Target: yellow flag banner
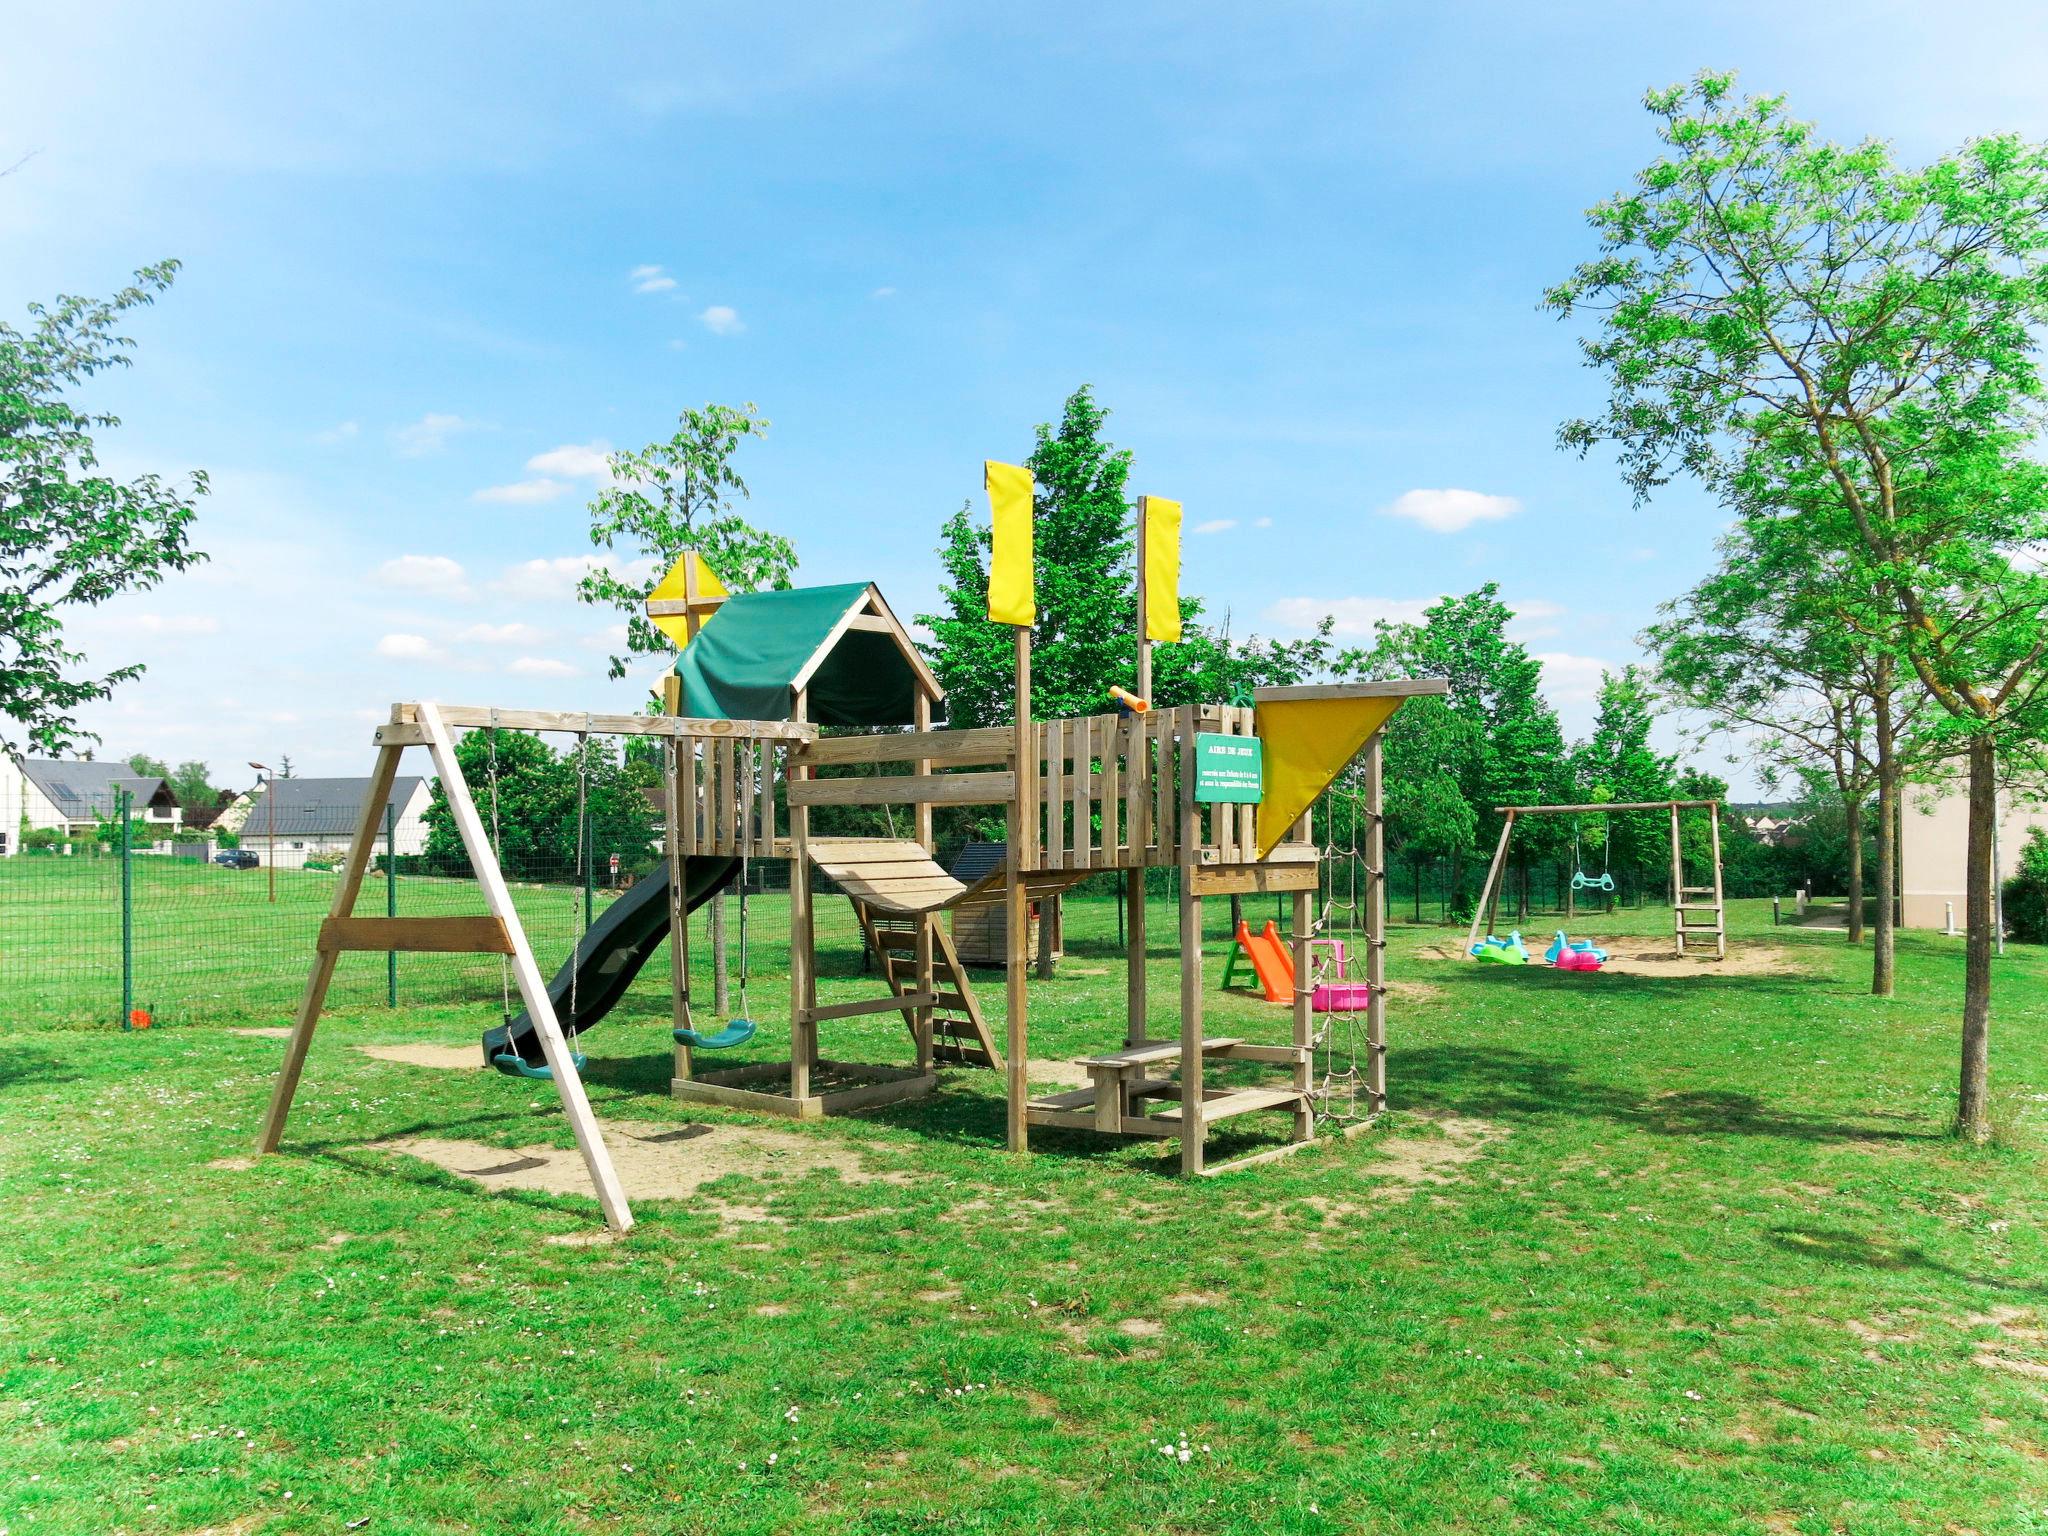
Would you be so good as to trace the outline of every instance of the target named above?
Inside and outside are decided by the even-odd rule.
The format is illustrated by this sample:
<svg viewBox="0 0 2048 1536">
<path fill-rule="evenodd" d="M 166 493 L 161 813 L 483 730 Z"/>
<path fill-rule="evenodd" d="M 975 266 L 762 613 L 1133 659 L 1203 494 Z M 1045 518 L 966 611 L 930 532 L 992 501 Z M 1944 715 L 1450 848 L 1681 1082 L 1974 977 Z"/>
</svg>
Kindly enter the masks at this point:
<svg viewBox="0 0 2048 1536">
<path fill-rule="evenodd" d="M 686 551 L 648 595 L 648 604 L 689 602 L 709 598 L 723 598 L 729 594 L 724 585 L 695 551 Z M 689 641 L 689 617 L 683 613 L 649 613 L 650 621 L 681 650 Z"/>
<path fill-rule="evenodd" d="M 1263 861 L 1402 703 L 1401 697 L 1378 697 L 1260 701 L 1256 711 L 1256 731 L 1262 743 L 1262 799 L 1256 814 L 1257 857 Z"/>
<path fill-rule="evenodd" d="M 1144 522 L 1146 606 L 1143 631 L 1150 642 L 1177 643 L 1182 639 L 1180 588 L 1182 504 L 1154 496 L 1141 498 Z"/>
<path fill-rule="evenodd" d="M 985 485 L 991 505 L 993 540 L 988 596 L 988 618 L 994 623 L 1029 627 L 1036 618 L 1033 531 L 1033 477 L 1028 468 L 985 460 Z"/>
</svg>

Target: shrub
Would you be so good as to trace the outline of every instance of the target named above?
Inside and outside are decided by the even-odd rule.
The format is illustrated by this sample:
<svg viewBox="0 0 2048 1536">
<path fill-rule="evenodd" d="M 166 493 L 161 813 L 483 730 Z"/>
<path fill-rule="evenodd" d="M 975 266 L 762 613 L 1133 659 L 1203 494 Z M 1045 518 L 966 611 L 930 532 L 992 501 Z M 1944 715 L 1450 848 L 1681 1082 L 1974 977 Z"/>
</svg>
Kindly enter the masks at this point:
<svg viewBox="0 0 2048 1536">
<path fill-rule="evenodd" d="M 2004 913 L 2010 936 L 2021 943 L 2048 944 L 2048 832 L 2035 827 L 2020 853 L 2016 872 L 2003 887 Z"/>
</svg>

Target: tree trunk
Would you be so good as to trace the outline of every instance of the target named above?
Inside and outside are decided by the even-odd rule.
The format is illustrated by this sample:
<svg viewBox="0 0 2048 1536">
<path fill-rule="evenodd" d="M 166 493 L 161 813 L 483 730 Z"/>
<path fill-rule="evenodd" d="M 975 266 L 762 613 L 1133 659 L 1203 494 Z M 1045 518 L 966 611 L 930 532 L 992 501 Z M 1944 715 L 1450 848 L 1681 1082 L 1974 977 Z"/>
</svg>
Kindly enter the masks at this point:
<svg viewBox="0 0 2048 1536">
<path fill-rule="evenodd" d="M 728 953 L 726 933 L 724 892 L 720 891 L 710 899 L 709 937 L 713 950 L 713 1010 L 716 1017 L 727 1017 L 729 1007 Z"/>
<path fill-rule="evenodd" d="M 1878 902 L 1873 947 L 1872 995 L 1889 998 L 1895 992 L 1895 944 L 1900 782 L 1901 771 L 1896 761 L 1896 733 L 1891 710 L 1891 697 L 1887 686 L 1873 701 L 1878 788 L 1877 871 Z M 1888 686 L 1889 672 L 1883 675 Z"/>
<path fill-rule="evenodd" d="M 1864 873 L 1862 839 L 1863 835 L 1863 804 L 1859 793 L 1853 792 L 1844 797 L 1845 827 L 1848 843 L 1847 861 L 1848 941 L 1852 944 L 1860 944 L 1864 936 Z"/>
<path fill-rule="evenodd" d="M 1967 1140 L 1982 1143 L 1991 1136 L 1988 1084 L 1988 1040 L 1991 998 L 1991 963 L 1996 927 L 1993 856 L 1996 815 L 1996 749 L 1989 736 L 1973 737 L 1968 750 L 1969 788 L 1966 881 L 1967 926 L 1965 991 L 1957 1129 Z"/>
<path fill-rule="evenodd" d="M 1054 975 L 1054 940 L 1057 927 L 1058 896 L 1046 896 L 1039 904 L 1038 946 L 1035 961 L 1035 975 L 1042 980 L 1050 980 Z"/>
</svg>

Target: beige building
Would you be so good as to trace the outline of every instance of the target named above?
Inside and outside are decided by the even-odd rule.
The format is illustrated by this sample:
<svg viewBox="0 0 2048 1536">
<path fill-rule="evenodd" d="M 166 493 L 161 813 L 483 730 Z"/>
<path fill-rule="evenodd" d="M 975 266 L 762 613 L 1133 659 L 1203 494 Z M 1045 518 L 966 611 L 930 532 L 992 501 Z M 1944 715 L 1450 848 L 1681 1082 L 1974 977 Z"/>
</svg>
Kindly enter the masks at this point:
<svg viewBox="0 0 2048 1536">
<path fill-rule="evenodd" d="M 1909 789 L 1905 798 L 1900 842 L 1901 916 L 1904 927 L 1942 929 L 1952 920 L 1958 932 L 1966 927 L 1965 870 L 1968 804 L 1961 786 L 1949 790 Z M 2006 788 L 1999 795 L 1996 878 L 2002 883 L 2016 869 L 2019 853 L 2033 828 L 2048 829 L 2048 803 Z"/>
</svg>

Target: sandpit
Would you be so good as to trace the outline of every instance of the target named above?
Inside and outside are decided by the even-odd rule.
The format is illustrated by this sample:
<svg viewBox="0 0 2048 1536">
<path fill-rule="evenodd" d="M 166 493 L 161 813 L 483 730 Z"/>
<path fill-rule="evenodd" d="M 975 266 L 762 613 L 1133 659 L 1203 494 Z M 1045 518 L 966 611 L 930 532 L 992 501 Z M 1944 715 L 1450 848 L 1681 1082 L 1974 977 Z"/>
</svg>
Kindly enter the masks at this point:
<svg viewBox="0 0 2048 1536">
<path fill-rule="evenodd" d="M 611 1121 L 603 1125 L 605 1142 L 628 1197 L 634 1201 L 691 1199 L 702 1186 L 732 1174 L 788 1176 L 829 1168 L 847 1183 L 903 1183 L 908 1175 L 871 1170 L 853 1147 L 823 1136 L 739 1126 Z M 515 1189 L 561 1195 L 591 1195 L 591 1185 L 580 1155 L 573 1147 L 531 1146 L 508 1149 L 474 1141 L 426 1137 L 402 1137 L 368 1144 L 363 1150 L 404 1153 L 491 1189 Z M 759 1208 L 720 1205 L 722 1212 L 736 1219 L 769 1219 Z"/>
<path fill-rule="evenodd" d="M 376 1059 L 439 1070 L 479 1070 L 485 1065 L 480 1047 L 474 1044 L 456 1045 L 411 1042 L 390 1044 L 361 1044 L 354 1049 Z"/>
</svg>

